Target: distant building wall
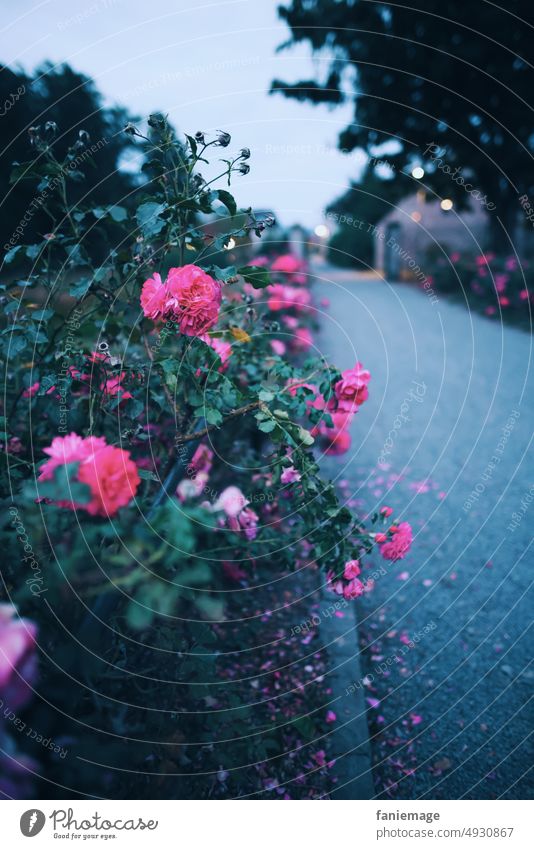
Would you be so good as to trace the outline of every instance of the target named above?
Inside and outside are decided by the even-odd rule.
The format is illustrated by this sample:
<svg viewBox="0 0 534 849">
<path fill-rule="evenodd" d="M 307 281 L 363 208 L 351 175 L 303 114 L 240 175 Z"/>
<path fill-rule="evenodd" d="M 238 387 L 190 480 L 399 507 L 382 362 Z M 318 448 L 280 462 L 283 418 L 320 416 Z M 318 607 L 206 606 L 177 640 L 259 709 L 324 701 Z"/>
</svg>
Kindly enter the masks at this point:
<svg viewBox="0 0 534 849">
<path fill-rule="evenodd" d="M 448 256 L 453 251 L 476 253 L 488 249 L 488 215 L 479 208 L 457 214 L 454 209 L 447 211 L 442 210 L 438 201 L 426 202 L 423 191 L 403 201 L 377 224 L 373 233 L 375 240 L 375 267 L 391 279 L 408 279 L 413 277 L 409 260 L 414 259 L 424 270 L 425 260 L 444 254 Z"/>
</svg>

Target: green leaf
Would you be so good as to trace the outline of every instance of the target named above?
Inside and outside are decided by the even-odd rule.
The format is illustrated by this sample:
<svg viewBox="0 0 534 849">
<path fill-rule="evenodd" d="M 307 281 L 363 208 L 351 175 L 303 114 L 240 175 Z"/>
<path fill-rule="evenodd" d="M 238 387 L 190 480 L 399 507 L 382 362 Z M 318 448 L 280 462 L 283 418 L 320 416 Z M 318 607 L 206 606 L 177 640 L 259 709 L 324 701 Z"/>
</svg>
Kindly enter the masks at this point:
<svg viewBox="0 0 534 849">
<path fill-rule="evenodd" d="M 193 155 L 194 156 L 196 157 L 197 151 L 197 145 L 196 141 L 192 136 L 185 134 Z"/>
<path fill-rule="evenodd" d="M 205 417 L 209 424 L 219 425 L 223 422 L 223 417 L 219 410 L 215 408 L 209 408 L 206 410 Z"/>
<path fill-rule="evenodd" d="M 40 481 L 36 483 L 37 489 L 38 497 L 51 499 L 53 501 L 71 500 L 77 504 L 83 505 L 88 503 L 91 499 L 91 491 L 88 485 L 75 480 L 80 463 L 77 462 L 58 465 L 54 471 L 53 479 L 49 481 Z M 35 497 L 35 484 L 30 483 L 28 487 L 30 491 L 28 496 Z"/>
<path fill-rule="evenodd" d="M 30 245 L 26 247 L 26 255 L 30 260 L 35 260 L 39 254 L 42 248 L 42 244 L 33 244 L 35 245 Z"/>
<path fill-rule="evenodd" d="M 310 446 L 314 444 L 314 439 L 312 435 L 305 429 L 299 426 L 298 431 L 298 437 L 302 443 L 302 444 L 306 446 Z"/>
<path fill-rule="evenodd" d="M 214 621 L 223 619 L 224 605 L 222 601 L 204 595 L 195 599 L 196 606 L 206 619 Z"/>
<path fill-rule="evenodd" d="M 273 431 L 277 425 L 275 421 L 271 419 L 261 422 L 258 426 L 260 431 L 265 433 L 269 433 Z"/>
<path fill-rule="evenodd" d="M 215 193 L 218 199 L 227 209 L 231 216 L 235 216 L 237 212 L 237 206 L 234 198 L 232 194 L 225 190 L 217 190 Z"/>
<path fill-rule="evenodd" d="M 256 266 L 245 266 L 237 269 L 237 271 L 242 277 L 256 289 L 260 289 L 265 288 L 270 285 L 271 281 L 268 269 Z"/>
<path fill-rule="evenodd" d="M 45 321 L 50 318 L 54 315 L 54 310 L 48 309 L 38 310 L 32 313 L 32 319 L 38 321 Z"/>
<path fill-rule="evenodd" d="M 90 288 L 92 283 L 91 279 L 86 278 L 82 278 L 77 282 L 71 285 L 69 289 L 69 294 L 73 297 L 77 298 L 81 298 L 88 292 Z"/>
<path fill-rule="evenodd" d="M 124 221 L 128 216 L 128 212 L 124 207 L 116 205 L 109 208 L 108 212 L 113 220 L 118 223 Z"/>
<path fill-rule="evenodd" d="M 154 617 L 154 612 L 150 608 L 143 606 L 132 599 L 127 609 L 126 615 L 127 621 L 130 627 L 135 630 L 142 630 L 150 626 Z"/>
<path fill-rule="evenodd" d="M 235 277 L 237 272 L 235 266 L 230 266 L 222 268 L 217 266 L 213 266 L 213 274 L 216 279 L 224 282 L 225 283 L 230 279 Z"/>
<path fill-rule="evenodd" d="M 136 220 L 143 234 L 146 238 L 150 238 L 156 235 L 162 230 L 165 225 L 165 221 L 160 216 L 166 209 L 166 204 L 160 204 L 153 202 L 147 202 L 138 207 L 136 213 Z"/>
<path fill-rule="evenodd" d="M 21 250 L 22 246 L 18 245 L 8 250 L 4 257 L 4 262 L 8 264 L 12 262 L 19 250 Z"/>
<path fill-rule="evenodd" d="M 142 468 L 138 468 L 137 471 L 140 478 L 144 480 L 159 481 L 158 476 L 153 472 Z"/>
</svg>

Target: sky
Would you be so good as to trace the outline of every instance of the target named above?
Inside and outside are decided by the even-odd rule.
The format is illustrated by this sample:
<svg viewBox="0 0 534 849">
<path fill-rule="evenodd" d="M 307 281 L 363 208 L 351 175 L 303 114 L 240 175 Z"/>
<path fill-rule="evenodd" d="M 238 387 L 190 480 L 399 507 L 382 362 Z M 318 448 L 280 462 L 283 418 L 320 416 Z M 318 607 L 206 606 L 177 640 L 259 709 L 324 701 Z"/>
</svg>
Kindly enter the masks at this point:
<svg viewBox="0 0 534 849">
<path fill-rule="evenodd" d="M 338 132 L 352 119 L 350 103 L 332 110 L 324 106 L 312 106 L 267 93 L 274 77 L 291 82 L 319 74 L 327 58 L 312 57 L 306 45 L 276 53 L 276 48 L 288 38 L 289 30 L 277 15 L 275 0 L 91 0 L 2 0 L 2 62 L 32 71 L 42 61 L 65 62 L 93 78 L 108 103 L 118 103 L 143 116 L 159 109 L 168 114 L 176 129 L 186 132 L 226 130 L 232 134 L 232 149 L 251 148 L 251 173 L 233 184 L 239 205 L 273 210 L 283 226 L 299 222 L 312 228 L 322 221 L 324 206 L 342 193 L 361 168 L 360 154 L 343 155 L 336 150 Z"/>
</svg>

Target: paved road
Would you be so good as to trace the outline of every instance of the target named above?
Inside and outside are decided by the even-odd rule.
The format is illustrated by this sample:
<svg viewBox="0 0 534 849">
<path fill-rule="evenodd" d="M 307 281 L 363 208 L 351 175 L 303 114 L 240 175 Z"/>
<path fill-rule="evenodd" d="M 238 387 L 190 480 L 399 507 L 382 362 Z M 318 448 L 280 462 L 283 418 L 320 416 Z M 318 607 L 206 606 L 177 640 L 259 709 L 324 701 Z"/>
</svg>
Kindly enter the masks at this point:
<svg viewBox="0 0 534 849">
<path fill-rule="evenodd" d="M 386 503 L 413 525 L 416 537 L 412 553 L 377 579 L 375 589 L 359 606 L 364 682 L 358 686 L 365 693 L 373 754 L 376 795 L 388 798 L 532 798 L 534 785 L 532 729 L 534 681 L 531 584 L 533 571 L 534 467 L 528 457 L 534 418 L 534 394 L 531 337 L 522 331 L 494 323 L 442 298 L 436 304 L 423 292 L 402 284 L 393 285 L 324 267 L 316 269 L 316 294 L 331 300 L 318 345 L 335 363 L 348 368 L 359 358 L 372 372 L 371 396 L 354 421 L 352 452 L 331 465 L 353 506 L 364 511 Z"/>
</svg>

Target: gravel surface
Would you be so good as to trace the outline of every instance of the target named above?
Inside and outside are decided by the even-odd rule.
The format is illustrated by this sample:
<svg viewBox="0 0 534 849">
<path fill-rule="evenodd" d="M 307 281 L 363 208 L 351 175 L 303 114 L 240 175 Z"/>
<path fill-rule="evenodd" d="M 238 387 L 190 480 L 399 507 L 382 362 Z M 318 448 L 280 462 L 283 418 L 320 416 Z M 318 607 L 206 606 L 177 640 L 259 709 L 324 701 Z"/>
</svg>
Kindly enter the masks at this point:
<svg viewBox="0 0 534 849">
<path fill-rule="evenodd" d="M 345 369 L 360 359 L 371 371 L 370 398 L 354 419 L 352 451 L 331 463 L 331 470 L 352 506 L 365 514 L 380 505 L 392 505 L 396 516 L 413 524 L 415 539 L 411 554 L 378 577 L 374 590 L 358 603 L 363 679 L 354 685 L 364 693 L 373 755 L 375 795 L 387 798 L 532 798 L 534 784 L 532 739 L 534 667 L 531 660 L 534 471 L 529 459 L 534 408 L 531 338 L 526 332 L 490 321 L 440 297 L 436 304 L 421 290 L 326 267 L 316 268 L 315 295 L 330 299 L 317 345 L 328 358 Z M 385 564 L 376 557 L 375 569 Z"/>
</svg>

